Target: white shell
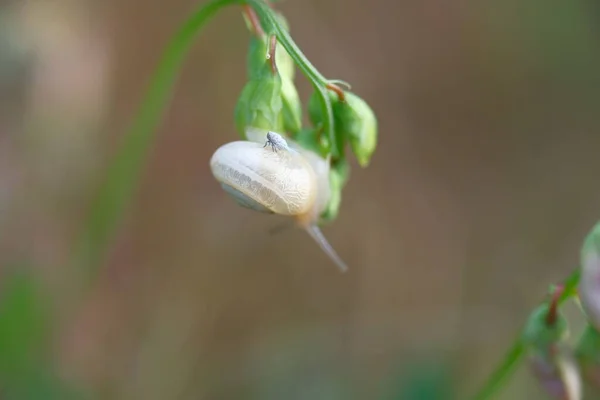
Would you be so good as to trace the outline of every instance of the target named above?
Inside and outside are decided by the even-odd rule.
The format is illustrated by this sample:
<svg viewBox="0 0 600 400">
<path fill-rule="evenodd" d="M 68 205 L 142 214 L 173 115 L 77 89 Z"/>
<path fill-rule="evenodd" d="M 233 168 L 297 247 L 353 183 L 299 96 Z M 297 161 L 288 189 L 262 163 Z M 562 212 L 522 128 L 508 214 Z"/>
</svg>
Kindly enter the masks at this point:
<svg viewBox="0 0 600 400">
<path fill-rule="evenodd" d="M 330 162 L 329 157 L 325 159 L 314 152 L 304 148 L 292 140 L 288 138 L 287 143 L 292 152 L 299 153 L 311 167 L 316 179 L 316 198 L 311 213 L 311 219 L 315 222 L 328 204 L 330 197 L 330 184 L 329 180 Z M 248 140 L 257 143 L 262 144 L 266 143 L 269 131 L 264 129 L 252 127 L 247 127 L 245 132 Z"/>
<path fill-rule="evenodd" d="M 299 154 L 283 150 L 275 151 L 259 143 L 247 141 L 234 141 L 226 144 L 218 148 L 211 158 L 210 164 L 213 175 L 220 182 L 227 185 L 277 214 L 290 216 L 304 214 L 310 211 L 315 203 L 317 190 L 315 174 L 309 163 Z"/>
</svg>

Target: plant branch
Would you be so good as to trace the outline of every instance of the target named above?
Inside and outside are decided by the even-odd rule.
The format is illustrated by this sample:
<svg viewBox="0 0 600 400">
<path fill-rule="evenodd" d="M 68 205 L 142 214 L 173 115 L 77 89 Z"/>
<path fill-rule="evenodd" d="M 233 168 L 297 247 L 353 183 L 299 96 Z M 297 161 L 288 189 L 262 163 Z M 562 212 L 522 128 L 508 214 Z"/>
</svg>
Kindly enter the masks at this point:
<svg viewBox="0 0 600 400">
<path fill-rule="evenodd" d="M 486 400 L 491 399 L 494 394 L 500 389 L 502 385 L 511 375 L 525 354 L 525 347 L 522 341 L 522 335 L 519 334 L 508 351 L 500 364 L 496 368 L 483 387 L 473 398 L 473 400 Z M 558 299 L 558 305 L 562 305 L 566 301 L 577 294 L 577 287 L 580 277 L 580 269 L 578 268 L 569 275 L 569 276 L 564 282 L 562 292 Z"/>
<path fill-rule="evenodd" d="M 326 88 L 330 83 L 310 62 L 295 43 L 289 34 L 279 22 L 276 17 L 273 10 L 262 0 L 246 0 L 246 3 L 253 8 L 261 21 L 263 29 L 267 32 L 276 34 L 278 40 L 299 68 L 311 82 L 315 90 L 319 93 L 321 101 L 321 109 L 324 116 L 323 128 L 330 138 L 332 159 L 337 159 L 341 153 L 340 149 L 341 145 L 336 142 L 333 114 L 330 100 Z"/>
<path fill-rule="evenodd" d="M 326 88 L 334 92 L 335 92 L 338 97 L 339 101 L 343 102 L 344 100 L 345 102 L 345 94 L 343 90 L 337 85 L 333 83 L 330 82 L 326 84 Z"/>
<path fill-rule="evenodd" d="M 277 43 L 277 39 L 276 35 L 271 35 L 269 39 L 269 44 L 268 53 L 271 65 L 272 73 L 273 71 L 274 77 L 277 73 L 276 54 Z"/>
</svg>

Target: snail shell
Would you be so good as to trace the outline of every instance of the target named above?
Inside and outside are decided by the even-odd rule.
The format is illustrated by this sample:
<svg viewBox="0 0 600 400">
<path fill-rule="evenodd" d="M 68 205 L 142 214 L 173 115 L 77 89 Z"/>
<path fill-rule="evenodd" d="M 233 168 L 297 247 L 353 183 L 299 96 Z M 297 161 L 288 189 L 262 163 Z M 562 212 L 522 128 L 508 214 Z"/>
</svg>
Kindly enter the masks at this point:
<svg viewBox="0 0 600 400">
<path fill-rule="evenodd" d="M 241 206 L 260 212 L 293 217 L 306 230 L 342 271 L 347 270 L 347 266 L 336 253 L 323 235 L 317 224 L 320 215 L 326 206 L 329 199 L 329 161 L 289 140 L 287 141 L 275 133 L 249 127 L 247 133 L 248 141 L 236 141 L 228 143 L 218 148 L 213 155 L 210 162 L 211 171 L 224 190 Z M 267 145 L 267 134 L 276 136 L 276 140 L 282 140 L 287 146 L 280 145 L 272 148 Z"/>
</svg>

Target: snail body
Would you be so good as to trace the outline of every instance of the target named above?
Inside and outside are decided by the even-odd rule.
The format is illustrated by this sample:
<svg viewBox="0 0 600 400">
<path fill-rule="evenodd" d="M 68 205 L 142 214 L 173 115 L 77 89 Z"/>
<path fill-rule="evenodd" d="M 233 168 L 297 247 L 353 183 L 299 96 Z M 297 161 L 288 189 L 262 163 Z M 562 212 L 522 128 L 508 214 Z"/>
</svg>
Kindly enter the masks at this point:
<svg viewBox="0 0 600 400">
<path fill-rule="evenodd" d="M 329 160 L 323 158 L 276 133 L 251 128 L 246 131 L 249 140 L 236 141 L 224 144 L 216 150 L 210 161 L 211 171 L 224 190 L 240 205 L 255 211 L 292 217 L 311 236 L 342 271 L 346 271 L 347 267 L 325 238 L 318 226 L 318 220 L 329 199 Z"/>
</svg>

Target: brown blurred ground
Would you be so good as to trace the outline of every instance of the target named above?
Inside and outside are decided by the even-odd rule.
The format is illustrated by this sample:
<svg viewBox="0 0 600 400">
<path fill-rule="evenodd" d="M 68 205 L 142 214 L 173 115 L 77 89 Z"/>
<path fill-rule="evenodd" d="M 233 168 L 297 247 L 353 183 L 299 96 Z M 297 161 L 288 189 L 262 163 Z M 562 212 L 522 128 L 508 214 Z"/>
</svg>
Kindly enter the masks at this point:
<svg viewBox="0 0 600 400">
<path fill-rule="evenodd" d="M 421 355 L 450 361 L 462 396 L 476 389 L 502 355 L 533 305 L 542 298 L 548 284 L 565 277 L 576 264 L 580 242 L 600 215 L 598 88 L 599 49 L 597 12 L 588 2 L 528 1 L 453 2 L 441 1 L 288 0 L 280 5 L 291 24 L 293 38 L 324 75 L 345 80 L 374 107 L 380 122 L 379 148 L 370 167 L 361 171 L 355 162 L 338 220 L 324 231 L 352 270 L 342 276 L 302 230 L 289 229 L 273 236 L 267 232 L 280 221 L 242 210 L 229 201 L 209 173 L 208 158 L 220 144 L 236 139 L 232 111 L 245 79 L 244 66 L 247 35 L 238 9 L 228 9 L 206 28 L 186 63 L 160 131 L 141 186 L 105 270 L 89 291 L 73 298 L 60 288 L 82 285 L 79 274 L 61 266 L 95 184 L 136 109 L 162 49 L 175 28 L 197 4 L 193 1 L 110 0 L 102 4 L 54 0 L 51 7 L 58 25 L 72 27 L 64 37 L 86 37 L 70 63 L 66 81 L 82 78 L 75 88 L 91 87 L 81 98 L 65 96 L 69 101 L 38 129 L 15 128 L 31 132 L 31 141 L 11 140 L 18 149 L 11 165 L 28 176 L 26 204 L 14 200 L 12 226 L 22 233 L 4 241 L 8 257 L 32 251 L 49 279 L 49 297 L 65 307 L 57 352 L 67 376 L 91 385 L 110 399 L 372 398 L 399 363 Z M 267 397 L 265 385 L 278 381 L 284 387 L 323 391 L 346 386 L 352 396 L 303 395 Z M 530 376 L 522 372 L 510 384 L 498 399 L 527 399 L 540 395 Z M 88 142 L 75 148 L 60 119 L 76 137 L 84 123 Z M 65 157 L 87 162 L 84 166 L 59 164 Z M 310 88 L 300 75 L 298 81 L 305 100 Z M 20 107 L 31 113 L 34 99 Z M 85 101 L 93 112 L 83 118 Z M 62 146 L 69 147 L 67 156 L 59 156 Z"/>
</svg>

